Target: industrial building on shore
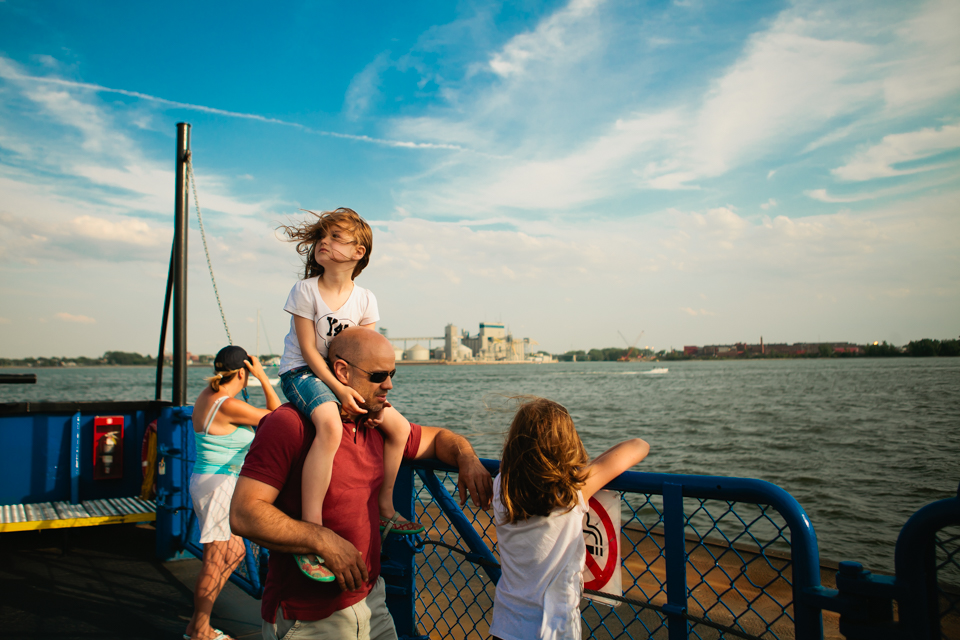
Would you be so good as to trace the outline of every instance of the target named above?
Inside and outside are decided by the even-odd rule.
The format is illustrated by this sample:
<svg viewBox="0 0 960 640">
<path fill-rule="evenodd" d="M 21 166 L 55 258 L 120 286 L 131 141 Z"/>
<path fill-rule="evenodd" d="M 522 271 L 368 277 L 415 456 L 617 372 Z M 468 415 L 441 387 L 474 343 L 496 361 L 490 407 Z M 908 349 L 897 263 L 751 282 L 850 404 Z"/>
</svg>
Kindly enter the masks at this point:
<svg viewBox="0 0 960 640">
<path fill-rule="evenodd" d="M 547 354 L 530 352 L 530 346 L 538 344 L 529 338 L 516 339 L 507 329 L 504 323 L 479 322 L 479 332 L 472 337 L 468 330 L 460 330 L 453 324 L 446 325 L 443 337 L 391 337 L 385 328 L 380 330 L 394 345 L 397 362 L 495 363 L 514 363 L 527 362 L 531 363 L 556 362 L 553 358 Z M 440 342 L 442 346 L 433 347 L 433 341 Z M 410 342 L 415 343 L 408 348 Z"/>
</svg>

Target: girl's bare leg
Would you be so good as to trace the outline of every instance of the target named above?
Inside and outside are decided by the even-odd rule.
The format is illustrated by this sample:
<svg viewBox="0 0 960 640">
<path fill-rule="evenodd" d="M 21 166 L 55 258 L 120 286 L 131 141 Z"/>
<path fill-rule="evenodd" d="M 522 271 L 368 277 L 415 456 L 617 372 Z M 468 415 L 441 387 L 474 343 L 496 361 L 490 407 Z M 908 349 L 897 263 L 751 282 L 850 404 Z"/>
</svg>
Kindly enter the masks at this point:
<svg viewBox="0 0 960 640">
<path fill-rule="evenodd" d="M 411 430 L 410 423 L 395 409 L 391 407 L 385 407 L 383 415 L 383 419 L 379 428 L 384 435 L 384 479 L 378 499 L 380 516 L 388 519 L 394 515 L 395 511 L 393 500 L 394 487 L 405 447 Z"/>
<path fill-rule="evenodd" d="M 233 534 L 229 540 L 205 543 L 201 570 L 197 578 L 194 595 L 195 611 L 185 633 L 195 640 L 205 640 L 217 636 L 210 624 L 210 618 L 214 604 L 229 577 L 243 559 L 245 554 L 243 539 Z"/>
<path fill-rule="evenodd" d="M 337 403 L 325 402 L 311 413 L 311 420 L 316 428 L 316 437 L 305 459 L 302 475 L 302 520 L 317 524 L 322 524 L 322 512 L 323 502 L 331 481 L 333 459 L 339 447 L 342 434 L 342 424 Z"/>
</svg>

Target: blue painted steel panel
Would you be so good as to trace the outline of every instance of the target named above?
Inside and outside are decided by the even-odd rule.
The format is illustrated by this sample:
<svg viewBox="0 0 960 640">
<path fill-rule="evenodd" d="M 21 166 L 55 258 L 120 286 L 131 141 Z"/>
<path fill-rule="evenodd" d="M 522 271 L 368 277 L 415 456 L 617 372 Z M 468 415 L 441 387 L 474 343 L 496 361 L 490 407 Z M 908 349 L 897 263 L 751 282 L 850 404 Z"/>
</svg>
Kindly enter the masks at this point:
<svg viewBox="0 0 960 640">
<path fill-rule="evenodd" d="M 146 425 L 153 417 L 145 410 L 129 410 L 123 411 L 99 410 L 96 414 L 71 411 L 60 413 L 26 413 L 18 415 L 0 415 L 0 504 L 12 504 L 117 498 L 139 495 L 142 481 L 141 454 L 142 439 Z M 123 443 L 124 451 L 123 475 L 121 479 L 93 480 L 93 420 L 96 415 L 123 415 L 125 423 Z"/>
<path fill-rule="evenodd" d="M 174 557 L 184 549 L 189 536 L 189 518 L 192 513 L 192 505 L 189 493 L 189 478 L 195 458 L 195 450 L 191 421 L 193 407 L 166 407 L 161 412 L 157 427 L 157 447 L 158 451 L 156 549 L 157 557 L 164 560 Z"/>
</svg>

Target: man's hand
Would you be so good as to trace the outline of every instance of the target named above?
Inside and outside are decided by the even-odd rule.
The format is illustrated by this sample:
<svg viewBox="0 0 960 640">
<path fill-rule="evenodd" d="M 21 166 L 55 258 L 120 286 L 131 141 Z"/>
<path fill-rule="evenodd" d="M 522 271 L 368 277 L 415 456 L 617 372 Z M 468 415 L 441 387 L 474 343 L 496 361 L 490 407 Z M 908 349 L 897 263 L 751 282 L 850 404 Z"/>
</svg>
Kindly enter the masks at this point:
<svg viewBox="0 0 960 640">
<path fill-rule="evenodd" d="M 368 572 L 362 555 L 353 544 L 328 529 L 324 529 L 331 535 L 325 535 L 316 553 L 324 558 L 324 566 L 334 574 L 341 589 L 347 591 L 355 591 L 361 589 L 368 579 Z"/>
<path fill-rule="evenodd" d="M 460 497 L 460 507 L 465 506 L 468 494 L 476 505 L 485 510 L 489 509 L 492 496 L 492 477 L 471 449 L 469 453 L 464 452 L 458 463 L 458 486 Z"/>
<path fill-rule="evenodd" d="M 342 590 L 358 590 L 369 579 L 367 568 L 362 556 L 355 546 L 331 530 L 320 525 L 293 519 L 274 506 L 279 491 L 274 487 L 248 477 L 240 476 L 235 489 L 231 505 L 230 522 L 233 532 L 273 551 L 297 554 L 315 554 L 323 558 L 326 568 L 334 574 Z"/>
<path fill-rule="evenodd" d="M 485 510 L 489 508 L 492 495 L 492 478 L 477 456 L 469 442 L 463 437 L 443 428 L 422 425 L 420 446 L 415 459 L 434 458 L 458 468 L 458 486 L 461 506 L 465 505 L 468 494 L 478 506 Z"/>
</svg>

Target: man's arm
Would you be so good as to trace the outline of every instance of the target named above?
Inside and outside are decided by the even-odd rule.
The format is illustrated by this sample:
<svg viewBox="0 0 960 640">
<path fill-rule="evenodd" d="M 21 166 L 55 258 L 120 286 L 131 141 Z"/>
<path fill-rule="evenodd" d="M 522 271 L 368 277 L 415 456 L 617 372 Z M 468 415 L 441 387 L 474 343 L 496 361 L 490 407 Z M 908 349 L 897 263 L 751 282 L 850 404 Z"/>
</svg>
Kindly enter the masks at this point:
<svg viewBox="0 0 960 640">
<path fill-rule="evenodd" d="M 422 426 L 420 445 L 415 459 L 434 458 L 458 468 L 458 484 L 461 506 L 465 505 L 468 494 L 478 506 L 485 510 L 489 508 L 492 495 L 492 478 L 479 459 L 469 442 L 463 437 L 443 428 Z"/>
<path fill-rule="evenodd" d="M 368 579 L 368 573 L 361 553 L 349 542 L 325 527 L 291 518 L 273 505 L 280 491 L 271 486 L 246 476 L 239 476 L 231 503 L 230 524 L 233 532 L 271 550 L 297 554 L 315 554 L 323 558 L 325 567 L 335 574 L 342 590 L 358 590 Z"/>
</svg>

